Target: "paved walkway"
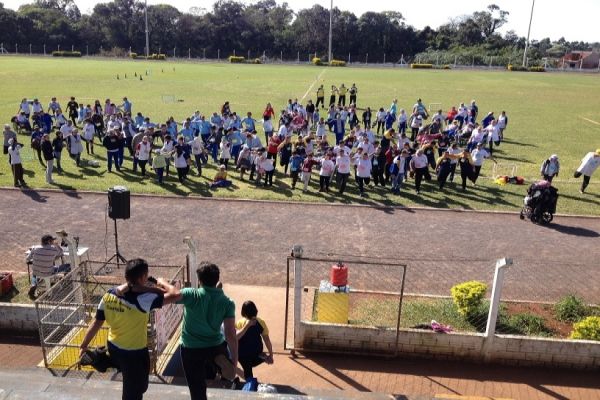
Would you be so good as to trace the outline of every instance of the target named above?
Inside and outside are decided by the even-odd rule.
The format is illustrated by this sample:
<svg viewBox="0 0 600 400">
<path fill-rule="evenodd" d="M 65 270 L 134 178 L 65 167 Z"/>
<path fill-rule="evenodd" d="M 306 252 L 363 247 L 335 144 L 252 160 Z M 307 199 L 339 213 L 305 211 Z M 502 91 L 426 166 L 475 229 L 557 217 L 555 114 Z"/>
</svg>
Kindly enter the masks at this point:
<svg viewBox="0 0 600 400">
<path fill-rule="evenodd" d="M 414 359 L 390 359 L 344 356 L 315 353 L 307 353 L 292 357 L 289 352 L 283 350 L 284 314 L 283 308 L 284 290 L 280 288 L 251 286 L 244 286 L 225 284 L 224 291 L 235 300 L 238 307 L 244 300 L 253 299 L 259 310 L 259 315 L 267 321 L 275 352 L 274 365 L 261 365 L 254 370 L 260 382 L 266 382 L 276 385 L 281 392 L 300 394 L 339 396 L 342 390 L 345 398 L 359 398 L 359 392 L 372 392 L 402 395 L 397 399 L 458 398 L 453 396 L 475 396 L 469 399 L 505 398 L 527 400 L 548 399 L 563 400 L 570 399 L 585 400 L 600 399 L 600 382 L 597 371 L 554 370 L 538 368 L 524 368 Z M 4 369 L 36 365 L 42 358 L 40 348 L 31 342 L 19 344 L 7 344 L 16 341 L 0 337 L 0 366 Z"/>
<path fill-rule="evenodd" d="M 131 219 L 118 222 L 120 251 L 127 257 L 142 256 L 152 263 L 183 265 L 187 249 L 181 239 L 190 234 L 199 244 L 200 259 L 214 261 L 222 267 L 225 281 L 240 284 L 274 286 L 286 286 L 286 259 L 293 243 L 304 245 L 306 256 L 338 258 L 361 257 L 383 257 L 408 264 L 406 292 L 448 295 L 451 286 L 465 280 L 475 279 L 491 282 L 495 259 L 512 256 L 516 265 L 508 272 L 503 298 L 555 301 L 564 294 L 576 291 L 590 302 L 600 303 L 598 260 L 600 256 L 600 218 L 555 217 L 555 222 L 546 228 L 519 220 L 518 215 L 486 213 L 322 205 L 318 204 L 294 204 L 165 197 L 131 196 Z M 22 257 L 28 245 L 37 244 L 42 233 L 63 229 L 80 237 L 81 245 L 90 246 L 92 259 L 103 260 L 114 252 L 113 221 L 106 218 L 107 196 L 103 194 L 85 194 L 44 191 L 25 191 L 0 189 L 0 217 L 6 233 L 0 241 L 0 270 L 27 271 Z M 398 289 L 399 272 L 388 268 L 358 266 L 351 270 L 351 283 L 355 288 L 376 289 Z M 315 282 L 327 276 L 329 264 L 305 263 L 306 276 Z"/>
</svg>

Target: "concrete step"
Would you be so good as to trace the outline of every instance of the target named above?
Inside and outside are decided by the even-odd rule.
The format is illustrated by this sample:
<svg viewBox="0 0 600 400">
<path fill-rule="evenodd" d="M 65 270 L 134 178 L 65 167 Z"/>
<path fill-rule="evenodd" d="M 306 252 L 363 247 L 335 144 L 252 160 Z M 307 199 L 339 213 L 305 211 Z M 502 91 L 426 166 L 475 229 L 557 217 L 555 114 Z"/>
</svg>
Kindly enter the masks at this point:
<svg viewBox="0 0 600 400">
<path fill-rule="evenodd" d="M 30 400 L 34 399 L 71 400 L 108 400 L 121 398 L 121 381 L 109 379 L 109 374 L 99 375 L 101 379 L 97 379 L 98 373 L 94 379 L 87 379 L 82 377 L 65 377 L 53 376 L 48 370 L 39 368 L 6 371 L 0 370 L 0 400 Z M 288 394 L 284 393 L 272 394 L 253 393 L 231 390 L 209 388 L 207 398 L 214 399 L 232 400 L 265 399 L 290 400 L 339 400 L 344 399 L 367 400 L 384 400 L 397 399 L 426 400 L 421 397 L 393 396 L 375 393 L 326 390 L 294 389 L 298 394 Z M 152 383 L 143 399 L 150 400 L 180 400 L 189 399 L 189 394 L 187 386 L 171 384 Z M 85 376 L 85 373 L 77 372 L 81 376 Z"/>
</svg>

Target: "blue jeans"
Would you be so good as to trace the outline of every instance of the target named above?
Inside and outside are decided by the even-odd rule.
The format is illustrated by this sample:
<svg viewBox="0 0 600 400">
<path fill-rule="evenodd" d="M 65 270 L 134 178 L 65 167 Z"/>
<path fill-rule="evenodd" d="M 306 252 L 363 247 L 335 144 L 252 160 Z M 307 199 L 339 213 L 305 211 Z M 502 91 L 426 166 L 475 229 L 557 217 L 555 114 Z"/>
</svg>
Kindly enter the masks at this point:
<svg viewBox="0 0 600 400">
<path fill-rule="evenodd" d="M 231 155 L 234 162 L 237 162 L 238 157 L 240 152 L 241 146 L 242 145 L 233 145 L 231 149 Z"/>
<path fill-rule="evenodd" d="M 53 268 L 52 275 L 54 275 L 58 273 L 67 273 L 71 271 L 71 265 L 67 263 L 68 264 L 63 264 L 59 266 L 54 266 Z M 35 287 L 38 283 L 38 279 L 39 278 L 32 274 L 31 279 L 31 284 Z"/>
<path fill-rule="evenodd" d="M 109 172 L 112 171 L 112 166 L 114 161 L 117 170 L 120 171 L 120 167 L 118 161 L 118 150 L 114 150 L 116 151 L 109 151 L 107 152 L 108 170 Z"/>
<path fill-rule="evenodd" d="M 155 168 L 155 171 L 157 175 L 157 179 L 159 184 L 162 184 L 163 182 L 163 180 L 164 168 Z"/>
<path fill-rule="evenodd" d="M 402 183 L 404 179 L 404 174 L 402 173 L 398 173 L 400 174 L 393 175 L 392 178 L 392 191 L 394 192 L 398 192 L 400 189 L 402 185 Z"/>
<path fill-rule="evenodd" d="M 210 143 L 211 149 L 211 153 L 213 160 L 215 164 L 218 162 L 217 155 L 218 157 L 218 147 L 219 147 L 216 143 L 212 143 L 211 145 Z"/>
</svg>

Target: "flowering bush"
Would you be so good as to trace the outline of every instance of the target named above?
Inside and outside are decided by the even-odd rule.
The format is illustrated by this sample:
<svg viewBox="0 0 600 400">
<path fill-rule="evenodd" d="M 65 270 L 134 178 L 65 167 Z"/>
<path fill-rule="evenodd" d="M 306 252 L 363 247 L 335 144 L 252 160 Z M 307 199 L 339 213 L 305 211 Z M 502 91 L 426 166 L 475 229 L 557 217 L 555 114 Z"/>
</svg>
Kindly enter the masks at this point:
<svg viewBox="0 0 600 400">
<path fill-rule="evenodd" d="M 487 290 L 487 285 L 478 281 L 469 281 L 453 286 L 451 289 L 453 300 L 459 311 L 462 315 L 466 316 L 470 315 L 477 310 L 481 303 Z"/>
<path fill-rule="evenodd" d="M 596 316 L 590 316 L 577 323 L 573 324 L 573 330 L 570 336 L 571 339 L 592 340 L 600 341 L 600 317 Z"/>
</svg>

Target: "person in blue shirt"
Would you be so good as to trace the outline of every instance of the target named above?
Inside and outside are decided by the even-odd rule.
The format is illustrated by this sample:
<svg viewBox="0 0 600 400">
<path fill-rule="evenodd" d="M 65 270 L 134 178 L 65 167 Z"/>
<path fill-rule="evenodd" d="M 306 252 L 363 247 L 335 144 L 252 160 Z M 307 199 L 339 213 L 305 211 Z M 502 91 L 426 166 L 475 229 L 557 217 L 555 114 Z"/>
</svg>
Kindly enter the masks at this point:
<svg viewBox="0 0 600 400">
<path fill-rule="evenodd" d="M 385 127 L 386 131 L 393 128 L 393 125 L 395 121 L 396 120 L 395 115 L 390 112 L 389 111 L 386 115 L 385 120 Z"/>
<path fill-rule="evenodd" d="M 389 111 L 394 117 L 395 119 L 397 112 L 397 99 L 394 99 L 391 105 L 390 106 Z"/>
<path fill-rule="evenodd" d="M 240 118 L 236 113 L 237 112 L 233 112 L 231 116 L 231 123 L 230 128 L 236 129 L 237 130 L 241 130 L 242 126 L 242 122 Z"/>
<path fill-rule="evenodd" d="M 341 117 L 340 113 L 337 113 L 335 118 L 332 122 L 333 127 L 333 131 L 336 137 L 336 143 L 338 143 L 343 140 L 345 133 L 345 122 Z"/>
<path fill-rule="evenodd" d="M 195 131 L 193 133 L 200 132 L 201 128 L 202 121 L 201 116 L 199 111 L 197 110 L 190 118 L 190 124 L 191 128 Z"/>
<path fill-rule="evenodd" d="M 202 139 L 204 142 L 205 146 L 207 145 L 211 132 L 211 123 L 208 121 L 206 121 L 205 116 L 201 116 L 201 121 L 199 122 L 200 132 Z"/>
<path fill-rule="evenodd" d="M 210 121 L 211 125 L 217 128 L 217 129 L 223 127 L 223 120 L 221 116 L 219 116 L 217 112 L 214 112 L 210 119 Z"/>
<path fill-rule="evenodd" d="M 123 98 L 123 103 L 121 106 L 123 112 L 127 114 L 127 113 L 131 114 L 132 108 L 132 103 L 125 97 Z"/>
<path fill-rule="evenodd" d="M 237 166 L 237 160 L 243 143 L 242 137 L 239 130 L 234 129 L 229 132 L 227 138 L 231 145 L 231 156 Z"/>
<path fill-rule="evenodd" d="M 184 123 L 183 128 L 179 131 L 179 135 L 183 136 L 186 144 L 192 141 L 194 137 L 194 131 L 191 127 L 191 123 L 190 122 L 186 120 Z"/>
<path fill-rule="evenodd" d="M 139 129 L 144 123 L 145 119 L 141 112 L 138 112 L 134 119 L 134 123 L 137 128 Z"/>
<path fill-rule="evenodd" d="M 489 124 L 490 126 L 491 122 L 495 119 L 493 112 L 489 112 L 485 118 L 484 117 L 481 124 L 483 128 L 486 128 Z M 475 118 L 476 113 L 475 115 L 472 110 L 471 112 Z"/>
<path fill-rule="evenodd" d="M 251 132 L 255 130 L 255 125 L 256 121 L 252 118 L 252 113 L 248 111 L 247 116 L 247 117 L 242 120 L 242 124 L 246 132 Z"/>
</svg>

